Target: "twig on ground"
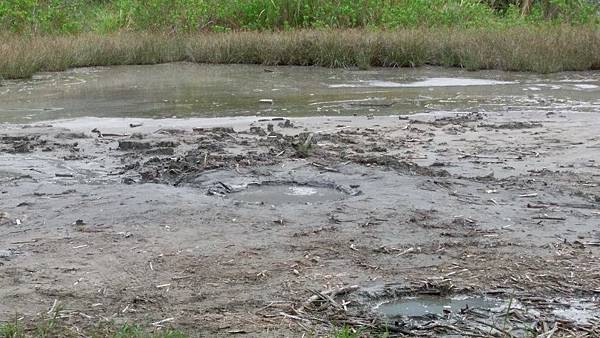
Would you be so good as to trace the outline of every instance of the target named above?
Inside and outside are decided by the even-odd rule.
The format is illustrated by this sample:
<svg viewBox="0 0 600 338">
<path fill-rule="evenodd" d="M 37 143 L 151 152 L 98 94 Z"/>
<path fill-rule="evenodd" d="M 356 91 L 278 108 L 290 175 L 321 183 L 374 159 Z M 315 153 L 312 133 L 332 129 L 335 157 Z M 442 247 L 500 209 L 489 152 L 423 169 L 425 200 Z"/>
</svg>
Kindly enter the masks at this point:
<svg viewBox="0 0 600 338">
<path fill-rule="evenodd" d="M 152 323 L 153 326 L 160 326 L 165 323 L 170 322 L 175 320 L 175 318 L 173 317 L 169 317 L 171 318 L 168 318 Z"/>
<path fill-rule="evenodd" d="M 533 217 L 533 219 L 542 220 L 559 220 L 563 221 L 567 219 L 566 218 L 561 216 L 550 216 L 546 214 L 544 214 L 542 215 Z"/>
<path fill-rule="evenodd" d="M 316 302 L 324 296 L 334 297 L 345 294 L 353 292 L 359 289 L 359 285 L 352 285 L 354 286 L 343 287 L 338 289 L 322 291 L 312 296 L 306 301 L 303 304 L 297 311 L 300 312 L 305 308 L 311 305 Z"/>
</svg>

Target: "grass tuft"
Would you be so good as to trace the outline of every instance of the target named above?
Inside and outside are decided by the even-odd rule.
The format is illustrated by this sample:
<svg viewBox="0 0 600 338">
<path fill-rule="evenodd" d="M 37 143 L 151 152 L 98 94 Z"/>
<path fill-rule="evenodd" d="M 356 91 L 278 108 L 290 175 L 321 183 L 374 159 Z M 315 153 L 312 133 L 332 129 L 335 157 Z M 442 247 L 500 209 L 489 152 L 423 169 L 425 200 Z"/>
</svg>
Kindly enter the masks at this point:
<svg viewBox="0 0 600 338">
<path fill-rule="evenodd" d="M 114 326 L 112 323 L 103 323 L 98 326 L 82 332 L 78 331 L 76 332 L 57 319 L 53 318 L 48 319 L 40 318 L 37 322 L 33 323 L 31 328 L 26 329 L 18 320 L 0 325 L 0 338 L 53 337 L 70 337 L 85 336 L 95 338 L 188 338 L 189 336 L 179 331 L 170 329 L 154 332 L 150 332 L 137 325 L 125 324 L 119 327 Z"/>
<path fill-rule="evenodd" d="M 179 331 L 171 330 L 162 331 L 157 333 L 149 333 L 138 326 L 125 324 L 118 329 L 115 333 L 110 336 L 113 338 L 187 338 L 188 336 Z"/>
<path fill-rule="evenodd" d="M 23 328 L 19 325 L 18 321 L 13 322 L 4 324 L 0 324 L 0 338 L 24 338 L 25 334 Z"/>
</svg>

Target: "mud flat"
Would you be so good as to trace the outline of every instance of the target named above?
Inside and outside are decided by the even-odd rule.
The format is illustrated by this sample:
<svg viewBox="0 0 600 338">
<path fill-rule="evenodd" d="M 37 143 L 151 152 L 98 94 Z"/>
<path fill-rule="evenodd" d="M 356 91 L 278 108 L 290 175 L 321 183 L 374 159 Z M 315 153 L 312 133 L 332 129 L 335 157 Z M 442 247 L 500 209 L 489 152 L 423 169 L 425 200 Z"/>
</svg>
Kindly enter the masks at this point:
<svg viewBox="0 0 600 338">
<path fill-rule="evenodd" d="M 172 326 L 194 334 L 322 334 L 344 325 L 406 335 L 519 335 L 529 334 L 598 336 L 598 332 L 600 185 L 600 122 L 597 113 L 548 107 L 480 112 L 423 113 L 410 116 L 366 116 L 283 118 L 271 117 L 168 119 L 87 118 L 2 126 L 0 137 L 0 318 L 10 319 L 17 313 L 24 323 L 57 308 L 65 324 L 85 331 L 103 321 L 135 322 L 150 328 Z"/>
</svg>

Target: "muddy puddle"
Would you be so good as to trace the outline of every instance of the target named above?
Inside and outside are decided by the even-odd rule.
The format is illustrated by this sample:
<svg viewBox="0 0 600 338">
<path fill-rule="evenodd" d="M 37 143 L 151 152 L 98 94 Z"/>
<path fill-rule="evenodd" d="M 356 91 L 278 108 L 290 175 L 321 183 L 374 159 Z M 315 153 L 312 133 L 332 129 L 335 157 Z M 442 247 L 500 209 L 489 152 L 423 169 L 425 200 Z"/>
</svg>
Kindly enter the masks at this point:
<svg viewBox="0 0 600 338">
<path fill-rule="evenodd" d="M 310 204 L 341 200 L 346 197 L 346 194 L 334 188 L 302 185 L 289 185 L 279 184 L 271 185 L 258 184 L 248 186 L 246 189 L 229 195 L 230 198 L 239 201 L 251 203 L 257 203 L 274 205 L 285 204 Z"/>
<path fill-rule="evenodd" d="M 372 310 L 392 320 L 396 318 L 442 318 L 452 314 L 463 314 L 472 312 L 489 314 L 489 316 L 498 315 L 504 315 L 508 312 L 515 311 L 521 311 L 538 315 L 543 312 L 548 316 L 553 316 L 560 320 L 571 322 L 577 325 L 590 325 L 600 319 L 600 307 L 594 300 L 570 299 L 549 299 L 545 301 L 525 299 L 520 301 L 517 297 L 498 298 L 486 295 L 451 295 L 445 296 L 424 294 L 420 295 L 399 297 L 381 302 L 374 306 Z"/>
<path fill-rule="evenodd" d="M 486 336 L 521 337 L 551 330 L 548 322 L 560 322 L 563 328 L 592 327 L 600 321 L 600 310 L 595 298 L 589 299 L 582 299 L 571 297 L 533 297 L 524 292 L 512 290 L 491 290 L 479 294 L 471 293 L 453 292 L 446 288 L 448 284 L 417 286 L 401 286 L 393 285 L 360 288 L 351 292 L 344 290 L 334 299 L 325 299 L 334 306 L 339 303 L 351 305 L 352 309 L 345 311 L 351 316 L 358 315 L 365 318 L 365 311 L 376 321 L 383 321 L 389 331 L 410 336 L 430 335 L 434 331 L 436 336 L 445 337 L 479 335 Z M 321 305 L 316 312 L 321 311 L 325 305 Z"/>
<path fill-rule="evenodd" d="M 595 323 L 600 319 L 600 306 L 597 301 L 593 302 L 589 300 L 574 300 L 553 310 L 553 314 L 562 320 L 573 321 L 577 324 L 582 325 L 589 325 Z"/>
<path fill-rule="evenodd" d="M 406 297 L 385 302 L 375 307 L 375 310 L 390 318 L 399 317 L 420 317 L 430 315 L 443 315 L 448 312 L 458 312 L 462 310 L 471 308 L 488 310 L 497 308 L 503 303 L 501 300 L 480 296 L 462 296 L 444 297 L 428 296 L 424 296 Z"/>
<path fill-rule="evenodd" d="M 463 70 L 436 68 L 402 69 L 373 69 L 367 71 L 305 67 L 268 67 L 245 65 L 202 65 L 186 63 L 156 65 L 82 68 L 60 73 L 36 74 L 32 80 L 4 81 L 0 87 L 0 122 L 22 122 L 81 117 L 146 117 L 153 118 L 176 117 L 268 116 L 321 116 L 409 114 L 437 110 L 460 111 L 490 111 L 504 105 L 516 109 L 559 103 L 582 109 L 596 102 L 600 88 L 600 75 L 594 72 L 566 73 L 543 75 L 489 71 L 467 72 Z"/>
</svg>

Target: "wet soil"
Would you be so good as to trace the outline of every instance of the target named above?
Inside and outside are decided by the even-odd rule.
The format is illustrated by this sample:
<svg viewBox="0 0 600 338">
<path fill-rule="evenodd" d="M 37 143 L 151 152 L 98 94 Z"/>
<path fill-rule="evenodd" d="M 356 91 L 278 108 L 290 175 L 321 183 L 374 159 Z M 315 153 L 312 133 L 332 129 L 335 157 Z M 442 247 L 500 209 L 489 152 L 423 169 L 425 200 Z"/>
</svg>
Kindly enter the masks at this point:
<svg viewBox="0 0 600 338">
<path fill-rule="evenodd" d="M 13 318 L 15 313 L 33 319 L 59 303 L 65 320 L 81 329 L 101 321 L 134 322 L 150 327 L 170 325 L 195 334 L 298 335 L 307 330 L 320 335 L 335 325 L 372 324 L 385 319 L 370 310 L 380 295 L 358 296 L 374 287 L 389 293 L 393 285 L 403 285 L 402 298 L 437 289 L 439 296 L 492 294 L 492 298 L 525 302 L 540 315 L 520 318 L 539 333 L 555 328 L 556 337 L 571 332 L 592 336 L 598 332 L 597 310 L 582 322 L 564 312 L 570 303 L 583 302 L 598 305 L 600 230 L 600 121 L 595 112 L 508 110 L 495 112 L 427 113 L 406 117 L 382 116 L 282 118 L 160 119 L 84 118 L 43 123 L 3 125 L 0 136 L 0 318 Z M 396 318 L 385 324 L 401 332 L 434 336 L 467 331 L 451 316 L 411 326 Z M 332 298 L 335 310 L 303 306 L 317 291 L 332 290 L 357 284 L 353 291 Z M 496 316 L 477 316 L 493 334 Z"/>
</svg>

